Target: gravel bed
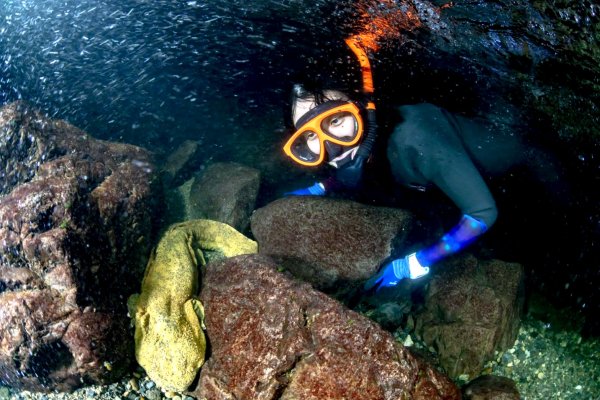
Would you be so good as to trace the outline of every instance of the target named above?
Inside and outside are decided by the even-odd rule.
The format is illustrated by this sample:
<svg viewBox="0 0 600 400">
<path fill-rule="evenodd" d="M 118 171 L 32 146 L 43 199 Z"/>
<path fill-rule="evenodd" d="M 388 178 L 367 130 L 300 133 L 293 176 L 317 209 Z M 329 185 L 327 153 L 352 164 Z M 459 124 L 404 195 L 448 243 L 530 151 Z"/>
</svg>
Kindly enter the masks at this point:
<svg viewBox="0 0 600 400">
<path fill-rule="evenodd" d="M 554 331 L 550 324 L 531 318 L 526 318 L 522 323 L 517 340 L 512 348 L 505 352 L 497 355 L 497 359 L 486 366 L 492 374 L 508 377 L 515 382 L 523 400 L 552 399 L 587 400 L 600 400 L 600 342 L 599 338 L 583 339 L 579 333 L 571 331 Z"/>
<path fill-rule="evenodd" d="M 496 359 L 486 365 L 484 373 L 507 377 L 515 382 L 523 400 L 600 400 L 600 338 L 585 339 L 576 331 L 554 328 L 551 324 L 529 316 L 522 321 L 517 340 L 513 347 L 505 352 L 496 354 Z M 8 388 L 0 386 L 0 400 L 142 400 L 159 400 L 163 399 L 182 400 L 193 400 L 194 398 L 180 393 L 162 392 L 140 369 L 124 378 L 119 382 L 110 385 L 90 386 L 78 390 L 72 393 L 35 393 L 26 391 L 15 392 Z M 418 352 L 428 352 L 430 360 L 435 361 L 435 353 L 416 338 L 400 329 L 393 333 L 398 341 Z M 457 380 L 456 384 L 463 385 L 466 381 Z"/>
<path fill-rule="evenodd" d="M 514 381 L 520 393 L 522 400 L 600 400 L 600 338 L 585 339 L 576 331 L 557 329 L 551 324 L 529 316 L 522 321 L 518 336 L 513 347 L 502 353 L 496 352 L 496 359 L 487 363 L 483 373 L 506 377 Z M 398 341 L 418 352 L 434 363 L 436 359 L 435 349 L 428 347 L 413 335 L 399 329 L 393 334 Z M 455 382 L 460 386 L 466 384 L 468 377 L 460 378 Z"/>
<path fill-rule="evenodd" d="M 99 400 L 159 400 L 163 399 L 178 400 L 194 400 L 195 398 L 180 393 L 170 392 L 165 392 L 158 388 L 154 382 L 148 378 L 142 370 L 138 370 L 132 374 L 129 374 L 118 382 L 108 385 L 102 385 L 88 386 L 77 390 L 71 393 L 39 393 L 26 391 L 16 392 L 8 388 L 0 386 L 0 400 Z"/>
</svg>

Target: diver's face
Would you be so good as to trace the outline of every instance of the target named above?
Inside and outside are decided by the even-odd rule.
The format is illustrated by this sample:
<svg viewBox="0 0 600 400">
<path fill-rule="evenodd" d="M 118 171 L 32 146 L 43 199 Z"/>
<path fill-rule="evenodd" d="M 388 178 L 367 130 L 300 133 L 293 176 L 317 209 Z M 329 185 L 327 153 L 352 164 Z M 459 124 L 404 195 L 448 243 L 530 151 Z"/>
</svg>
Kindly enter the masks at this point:
<svg viewBox="0 0 600 400">
<path fill-rule="evenodd" d="M 342 139 L 353 137 L 356 133 L 356 122 L 353 116 L 348 113 L 339 113 L 326 118 L 321 125 L 322 129 L 332 136 Z M 293 121 L 295 125 L 301 117 L 317 105 L 313 96 L 309 97 L 296 99 L 292 107 Z M 320 154 L 320 145 L 318 136 L 314 133 L 306 134 L 306 140 L 308 148 L 315 154 Z M 330 100 L 348 100 L 348 97 L 342 92 L 331 90 L 324 93 L 325 97 Z"/>
</svg>

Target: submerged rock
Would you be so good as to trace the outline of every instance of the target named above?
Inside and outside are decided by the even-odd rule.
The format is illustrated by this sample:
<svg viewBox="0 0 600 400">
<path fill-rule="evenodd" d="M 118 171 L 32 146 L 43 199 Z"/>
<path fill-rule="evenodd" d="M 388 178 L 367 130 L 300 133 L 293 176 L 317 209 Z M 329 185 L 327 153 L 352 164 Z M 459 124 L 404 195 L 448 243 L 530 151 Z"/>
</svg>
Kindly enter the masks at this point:
<svg viewBox="0 0 600 400">
<path fill-rule="evenodd" d="M 168 156 L 164 163 L 161 173 L 161 178 L 163 183 L 167 189 L 171 188 L 182 183 L 186 180 L 190 178 L 197 163 L 199 156 L 201 145 L 198 141 L 189 140 L 185 140 L 175 151 Z"/>
<path fill-rule="evenodd" d="M 520 264 L 503 262 L 498 260 L 482 261 L 470 256 L 463 256 L 450 259 L 437 266 L 425 296 L 425 303 L 423 311 L 416 315 L 416 331 L 428 345 L 436 350 L 441 364 L 452 379 L 465 374 L 473 377 L 480 374 L 486 361 L 492 360 L 495 352 L 509 349 L 517 338 L 523 306 L 524 271 Z"/>
<path fill-rule="evenodd" d="M 259 253 L 273 257 L 296 276 L 313 284 L 319 288 L 327 288 L 340 281 L 353 281 L 365 279 L 375 273 L 382 262 L 391 256 L 396 244 L 401 242 L 405 238 L 412 219 L 412 214 L 404 210 L 369 206 L 351 201 L 299 196 L 277 200 L 254 212 L 251 221 L 252 232 L 259 244 Z"/>
<path fill-rule="evenodd" d="M 521 397 L 514 381 L 505 377 L 489 375 L 484 375 L 470 382 L 463 389 L 464 396 L 465 400 L 519 400 Z"/>
<path fill-rule="evenodd" d="M 460 399 L 460 391 L 449 379 L 418 359 L 393 339 L 392 335 L 367 318 L 346 308 L 342 304 L 277 270 L 277 264 L 262 255 L 236 257 L 209 264 L 203 281 L 201 299 L 205 307 L 207 333 L 211 346 L 211 354 L 201 371 L 199 382 L 191 394 L 199 398 L 212 399 L 336 399 Z"/>
<path fill-rule="evenodd" d="M 237 163 L 214 163 L 207 167 L 200 175 L 196 177 L 191 187 L 190 200 L 191 218 L 204 218 L 225 223 L 243 233 L 250 225 L 250 216 L 255 207 L 260 183 L 260 173 L 257 169 L 248 167 Z"/>
<path fill-rule="evenodd" d="M 50 119 L 20 101 L 0 108 L 0 206 L 0 313 L 3 317 L 0 329 L 0 384 L 37 391 L 71 390 L 86 382 L 102 383 L 119 376 L 130 364 L 133 347 L 128 330 L 124 297 L 133 291 L 142 275 L 152 233 L 152 218 L 155 211 L 152 162 L 149 152 L 134 146 L 97 140 L 68 123 Z"/>
</svg>

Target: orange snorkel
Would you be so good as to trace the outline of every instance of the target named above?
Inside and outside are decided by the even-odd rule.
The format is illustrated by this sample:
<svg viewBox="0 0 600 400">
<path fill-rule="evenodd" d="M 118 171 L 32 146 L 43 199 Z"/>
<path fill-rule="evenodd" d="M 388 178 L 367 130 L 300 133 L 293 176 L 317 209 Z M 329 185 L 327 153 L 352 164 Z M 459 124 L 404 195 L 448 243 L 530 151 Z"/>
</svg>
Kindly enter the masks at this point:
<svg viewBox="0 0 600 400">
<path fill-rule="evenodd" d="M 367 100 L 367 104 L 366 106 L 367 110 L 375 110 L 375 105 L 373 101 L 374 86 L 373 81 L 372 71 L 369 59 L 366 52 L 361 46 L 362 43 L 375 50 L 377 49 L 377 45 L 369 41 L 362 35 L 354 35 L 344 40 L 356 56 L 360 64 L 361 68 L 363 85 L 362 88 Z"/>
<path fill-rule="evenodd" d="M 382 38 L 402 40 L 401 34 L 419 27 L 421 24 L 415 7 L 400 0 L 402 7 L 395 0 L 359 0 L 355 5 L 362 16 L 358 33 L 344 40 L 357 57 L 362 70 L 363 91 L 367 100 L 366 108 L 368 125 L 366 135 L 357 152 L 357 166 L 362 166 L 363 161 L 369 157 L 376 139 L 377 131 L 375 112 L 375 105 L 373 101 L 374 88 L 371 67 L 366 51 L 376 52 L 379 48 L 379 43 Z"/>
<path fill-rule="evenodd" d="M 365 138 L 360 145 L 352 164 L 349 165 L 337 171 L 337 179 L 347 186 L 354 187 L 358 186 L 362 177 L 362 171 L 364 163 L 369 157 L 373 148 L 377 134 L 377 130 L 375 104 L 373 100 L 374 87 L 372 73 L 369 59 L 365 51 L 362 46 L 364 38 L 360 35 L 356 35 L 345 39 L 346 43 L 357 57 L 361 67 L 363 84 L 362 89 L 367 101 L 366 108 L 367 126 Z"/>
<path fill-rule="evenodd" d="M 372 72 L 369 59 L 365 51 L 358 45 L 363 41 L 361 35 L 356 35 L 345 39 L 346 44 L 347 44 L 356 56 L 360 64 L 361 68 L 363 84 L 363 92 L 367 95 L 371 97 L 374 91 Z M 374 104 L 371 103 L 371 104 L 374 109 Z"/>
</svg>

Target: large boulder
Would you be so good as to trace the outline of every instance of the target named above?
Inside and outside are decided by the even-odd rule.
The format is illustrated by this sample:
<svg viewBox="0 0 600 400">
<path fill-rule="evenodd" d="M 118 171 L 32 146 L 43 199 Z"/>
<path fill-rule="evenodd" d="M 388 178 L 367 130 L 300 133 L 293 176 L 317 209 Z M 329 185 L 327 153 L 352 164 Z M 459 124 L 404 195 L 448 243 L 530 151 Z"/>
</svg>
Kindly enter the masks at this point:
<svg viewBox="0 0 600 400">
<path fill-rule="evenodd" d="M 126 295 L 135 290 L 142 276 L 151 238 L 154 206 L 152 181 L 153 169 L 150 154 L 139 147 L 96 140 L 67 122 L 52 120 L 23 103 L 12 103 L 0 109 L 0 260 L 0 371 L 0 384 L 31 390 L 70 390 L 86 382 L 101 383 L 115 378 L 129 366 L 133 348 L 128 329 L 125 302 Z"/>
<path fill-rule="evenodd" d="M 309 285 L 278 271 L 278 265 L 268 258 L 258 255 L 247 255 L 227 259 L 209 265 L 203 280 L 201 300 L 205 306 L 205 320 L 211 353 L 200 374 L 200 379 L 191 394 L 208 400 L 241 399 L 300 399 L 304 400 L 341 399 L 460 399 L 460 391 L 449 379 L 418 359 L 393 339 L 392 335 L 367 318 L 346 308 L 342 304 L 315 290 Z"/>
<path fill-rule="evenodd" d="M 259 244 L 259 253 L 273 257 L 296 276 L 309 282 L 320 288 L 327 288 L 340 281 L 355 281 L 367 278 L 376 272 L 383 261 L 390 257 L 404 239 L 412 221 L 412 214 L 405 210 L 364 205 L 352 201 L 302 196 L 297 196 L 277 200 L 255 211 L 251 220 L 252 233 Z"/>
<path fill-rule="evenodd" d="M 512 346 L 517 337 L 523 305 L 524 270 L 520 264 L 503 262 L 498 260 L 483 261 L 469 255 L 450 259 L 440 264 L 432 278 L 425 296 L 424 310 L 416 316 L 415 330 L 425 342 L 437 351 L 440 362 L 450 377 L 457 378 L 461 375 L 478 376 L 482 370 L 485 363 L 493 358 L 495 351 L 504 351 Z"/>
<path fill-rule="evenodd" d="M 222 222 L 231 226 L 240 232 L 244 232 L 250 226 L 250 216 L 255 207 L 260 183 L 260 172 L 256 169 L 236 163 L 215 163 L 210 165 L 200 174 L 195 178 L 190 190 L 190 203 L 191 219 L 203 218 Z"/>
<path fill-rule="evenodd" d="M 483 375 L 473 380 L 463 387 L 464 399 L 467 400 L 520 400 L 521 398 L 519 391 L 517 389 L 515 382 L 508 378 L 500 376 L 488 375 Z"/>
</svg>

